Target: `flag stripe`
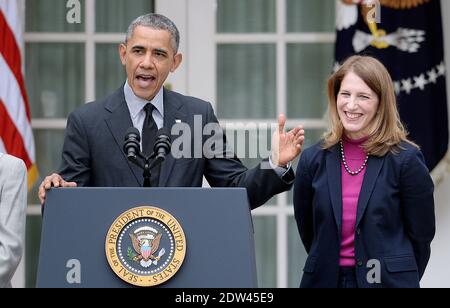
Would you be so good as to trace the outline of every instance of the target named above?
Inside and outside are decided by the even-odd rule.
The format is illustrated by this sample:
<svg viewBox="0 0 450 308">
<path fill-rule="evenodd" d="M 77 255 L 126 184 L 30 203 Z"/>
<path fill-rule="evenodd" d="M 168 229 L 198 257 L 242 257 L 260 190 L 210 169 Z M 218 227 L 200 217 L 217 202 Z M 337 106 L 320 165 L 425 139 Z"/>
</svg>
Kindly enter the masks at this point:
<svg viewBox="0 0 450 308">
<path fill-rule="evenodd" d="M 23 78 L 22 71 L 22 67 L 20 54 L 20 50 L 13 33 L 8 25 L 5 17 L 0 10 L 0 31 L 1 39 L 4 43 L 0 47 L 0 53 L 3 57 L 5 61 L 14 75 L 19 85 L 20 91 L 24 101 L 26 103 L 25 106 L 26 114 L 29 121 L 31 118 L 29 107 L 28 99 L 25 88 L 25 84 Z"/>
<path fill-rule="evenodd" d="M 8 0 L 5 5 L 5 0 L 0 0 L 0 10 L 3 14 L 6 23 L 11 30 L 18 43 L 23 44 L 23 20 L 20 18 L 18 10 L 18 3 L 14 3 Z M 20 50 L 24 47 L 20 44 L 19 48 Z"/>
<path fill-rule="evenodd" d="M 24 24 L 22 16 L 24 16 L 25 9 L 25 4 L 23 0 L 17 0 L 13 1 L 9 0 L 0 0 L 0 10 L 4 13 L 7 23 L 15 35 L 15 36 L 21 51 L 23 48 L 23 30 Z"/>
<path fill-rule="evenodd" d="M 4 102 L 4 107 L 11 119 L 14 125 L 20 133 L 24 142 L 28 155 L 34 163 L 35 159 L 35 148 L 31 126 L 26 114 L 25 107 L 25 103 L 20 93 L 17 81 L 9 69 L 3 58 L 0 55 L 0 74 L 2 77 L 2 82 L 0 82 L 0 99 Z"/>
<path fill-rule="evenodd" d="M 25 163 L 28 169 L 33 165 L 29 157 L 26 149 L 21 135 L 14 124 L 9 115 L 5 106 L 4 102 L 0 98 L 0 116 L 3 125 L 0 126 L 0 137 L 2 135 L 3 145 L 7 153 L 14 156 L 21 158 Z"/>
<path fill-rule="evenodd" d="M 0 153 L 6 153 L 6 150 L 3 143 L 2 139 L 0 137 Z"/>
</svg>

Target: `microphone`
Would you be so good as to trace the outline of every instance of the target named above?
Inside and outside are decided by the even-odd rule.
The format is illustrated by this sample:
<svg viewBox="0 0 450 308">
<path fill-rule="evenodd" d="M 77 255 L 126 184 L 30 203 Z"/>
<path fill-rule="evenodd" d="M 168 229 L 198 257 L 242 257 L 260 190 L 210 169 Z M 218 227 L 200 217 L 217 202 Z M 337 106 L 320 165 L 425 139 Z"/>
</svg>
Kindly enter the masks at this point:
<svg viewBox="0 0 450 308">
<path fill-rule="evenodd" d="M 164 128 L 159 129 L 156 136 L 156 140 L 154 146 L 154 152 L 156 156 L 155 160 L 157 161 L 160 160 L 164 160 L 166 155 L 170 152 L 171 148 L 171 143 L 170 134 L 167 128 L 162 127 Z"/>
<path fill-rule="evenodd" d="M 138 130 L 134 127 L 130 127 L 126 132 L 125 137 L 125 142 L 123 148 L 124 151 L 127 156 L 128 160 L 135 161 L 137 161 L 137 157 L 140 152 L 140 134 Z"/>
<path fill-rule="evenodd" d="M 134 127 L 130 127 L 126 132 L 124 140 L 123 150 L 127 157 L 127 159 L 139 167 L 144 170 L 143 176 L 144 178 L 143 187 L 151 187 L 151 170 L 165 160 L 165 156 L 170 152 L 171 148 L 170 132 L 166 129 L 162 128 L 157 132 L 154 145 L 154 152 L 148 157 L 141 153 L 140 146 L 141 137 L 140 136 L 140 132 Z M 143 159 L 144 163 L 140 163 L 139 159 Z M 153 159 L 151 163 L 149 161 Z"/>
</svg>

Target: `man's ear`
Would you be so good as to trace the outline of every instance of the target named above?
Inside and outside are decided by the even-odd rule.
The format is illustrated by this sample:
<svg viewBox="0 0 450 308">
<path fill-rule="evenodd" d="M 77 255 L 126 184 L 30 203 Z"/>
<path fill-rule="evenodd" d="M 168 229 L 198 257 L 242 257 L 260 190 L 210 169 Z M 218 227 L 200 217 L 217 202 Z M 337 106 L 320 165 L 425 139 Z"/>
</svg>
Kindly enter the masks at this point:
<svg viewBox="0 0 450 308">
<path fill-rule="evenodd" d="M 118 49 L 119 54 L 122 65 L 126 66 L 126 56 L 127 48 L 125 44 L 124 43 L 120 43 L 122 44 L 119 44 Z"/>
<path fill-rule="evenodd" d="M 178 68 L 182 61 L 182 55 L 181 53 L 177 53 L 174 57 L 174 62 L 170 71 L 173 73 Z"/>
</svg>

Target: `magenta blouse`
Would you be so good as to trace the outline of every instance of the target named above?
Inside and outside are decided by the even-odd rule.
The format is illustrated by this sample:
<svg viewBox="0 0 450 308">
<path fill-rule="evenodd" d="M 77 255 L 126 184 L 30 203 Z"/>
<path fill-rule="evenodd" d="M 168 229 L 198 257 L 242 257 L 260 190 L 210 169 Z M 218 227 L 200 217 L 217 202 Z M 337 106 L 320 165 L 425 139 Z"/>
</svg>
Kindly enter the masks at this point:
<svg viewBox="0 0 450 308">
<path fill-rule="evenodd" d="M 352 176 L 345 170 L 343 162 L 341 160 L 342 188 L 342 237 L 340 249 L 340 267 L 355 267 L 355 250 L 354 246 L 355 234 L 355 228 L 357 212 L 357 206 L 366 168 L 363 169 L 359 174 Z M 362 165 L 367 155 L 361 147 L 361 146 L 367 139 L 367 137 L 356 140 L 348 139 L 350 138 L 344 136 L 343 141 L 344 153 L 348 167 L 352 171 L 357 171 Z"/>
</svg>

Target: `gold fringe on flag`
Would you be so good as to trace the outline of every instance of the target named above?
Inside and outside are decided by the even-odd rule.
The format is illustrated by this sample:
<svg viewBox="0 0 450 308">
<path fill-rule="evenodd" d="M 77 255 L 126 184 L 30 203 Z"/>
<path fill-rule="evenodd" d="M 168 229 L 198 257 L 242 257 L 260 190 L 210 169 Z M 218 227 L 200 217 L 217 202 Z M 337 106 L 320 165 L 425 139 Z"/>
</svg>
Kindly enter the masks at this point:
<svg viewBox="0 0 450 308">
<path fill-rule="evenodd" d="M 39 177 L 38 169 L 37 169 L 36 165 L 32 165 L 28 170 L 28 188 L 29 192 L 31 190 L 38 179 Z"/>
<path fill-rule="evenodd" d="M 374 5 L 378 2 L 383 6 L 394 9 L 411 9 L 431 1 L 432 0 L 382 0 L 376 1 L 378 0 L 373 0 Z M 344 3 L 349 5 L 356 4 L 361 4 L 363 7 L 363 0 L 340 0 Z M 369 0 L 367 4 L 371 4 L 371 0 L 370 2 Z"/>
<path fill-rule="evenodd" d="M 410 9 L 426 3 L 430 1 L 431 0 L 381 0 L 379 1 L 382 6 L 383 6 L 394 9 Z"/>
</svg>

